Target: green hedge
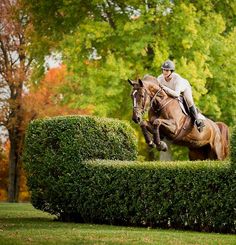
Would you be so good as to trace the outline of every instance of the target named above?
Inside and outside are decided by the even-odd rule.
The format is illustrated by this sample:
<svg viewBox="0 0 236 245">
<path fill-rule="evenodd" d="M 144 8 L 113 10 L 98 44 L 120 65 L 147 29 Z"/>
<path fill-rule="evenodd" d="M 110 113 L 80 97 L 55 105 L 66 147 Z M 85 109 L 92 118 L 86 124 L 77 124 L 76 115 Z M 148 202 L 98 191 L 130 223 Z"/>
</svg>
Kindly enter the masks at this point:
<svg viewBox="0 0 236 245">
<path fill-rule="evenodd" d="M 24 161 L 28 176 L 28 184 L 32 194 L 32 202 L 35 207 L 56 215 L 63 221 L 72 221 L 113 224 L 176 228 L 222 232 L 236 232 L 236 178 L 235 171 L 229 162 L 168 162 L 164 163 L 156 162 L 149 162 L 143 163 L 131 161 L 136 159 L 137 153 L 137 146 L 132 129 L 125 123 L 116 120 L 102 119 L 91 117 L 61 117 L 44 120 L 38 120 L 31 123 L 28 129 L 25 146 Z"/>
<path fill-rule="evenodd" d="M 93 159 L 134 160 L 137 156 L 137 144 L 133 129 L 127 123 L 116 120 L 85 116 L 71 116 L 69 117 L 59 117 L 33 121 L 28 128 L 25 141 L 24 154 L 24 163 L 28 178 L 28 182 L 29 190 L 32 192 L 31 197 L 33 205 L 37 208 L 62 216 L 66 216 L 74 211 L 73 199 L 79 185 L 81 176 L 83 172 L 82 161 L 88 159 Z"/>
<path fill-rule="evenodd" d="M 86 170 L 79 186 L 79 191 L 76 198 L 77 202 L 77 209 L 81 221 L 95 223 L 105 223 L 112 224 L 175 228 L 222 232 L 235 232 L 236 226 L 236 212 L 235 208 L 236 194 L 236 183 L 235 176 L 230 167 L 229 162 L 169 162 L 163 163 L 153 162 L 139 163 L 108 161 L 91 161 L 86 163 Z"/>
</svg>

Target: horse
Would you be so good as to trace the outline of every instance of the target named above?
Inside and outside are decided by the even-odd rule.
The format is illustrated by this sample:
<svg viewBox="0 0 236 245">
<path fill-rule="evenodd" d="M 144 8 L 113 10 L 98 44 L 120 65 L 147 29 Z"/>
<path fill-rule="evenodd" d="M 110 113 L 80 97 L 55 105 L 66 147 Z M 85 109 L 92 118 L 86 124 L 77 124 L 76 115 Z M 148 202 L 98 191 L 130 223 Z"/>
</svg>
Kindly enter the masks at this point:
<svg viewBox="0 0 236 245">
<path fill-rule="evenodd" d="M 132 118 L 134 122 L 140 124 L 140 126 L 146 142 L 150 147 L 156 147 L 157 150 L 162 151 L 168 151 L 168 146 L 163 140 L 164 137 L 173 143 L 182 146 L 186 146 L 189 150 L 189 160 L 205 160 L 209 159 L 214 160 L 223 160 L 229 155 L 229 130 L 227 125 L 222 122 L 215 122 L 205 117 L 204 121 L 205 125 L 201 133 L 199 132 L 194 124 L 193 119 L 181 109 L 178 99 L 172 97 L 167 94 L 156 78 L 150 75 L 146 75 L 141 79 L 134 81 L 128 79 L 128 81 L 133 87 L 131 95 L 133 103 L 133 113 Z M 143 114 L 147 111 L 148 113 L 148 120 L 143 120 Z"/>
</svg>

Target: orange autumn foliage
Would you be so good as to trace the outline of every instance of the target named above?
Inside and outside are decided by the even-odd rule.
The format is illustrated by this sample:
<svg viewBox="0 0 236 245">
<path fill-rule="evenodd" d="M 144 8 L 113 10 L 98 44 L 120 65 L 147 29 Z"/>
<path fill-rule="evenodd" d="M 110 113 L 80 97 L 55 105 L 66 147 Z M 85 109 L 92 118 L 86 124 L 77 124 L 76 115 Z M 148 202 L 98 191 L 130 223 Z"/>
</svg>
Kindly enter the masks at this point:
<svg viewBox="0 0 236 245">
<path fill-rule="evenodd" d="M 1 150 L 0 151 L 0 201 L 6 201 L 7 199 L 8 179 L 9 166 L 8 165 L 8 158 L 10 146 L 10 144 L 9 139 L 3 146 Z M 29 194 L 27 186 L 27 181 L 26 176 L 23 169 L 21 167 L 20 171 L 19 186 L 19 201 L 23 202 L 25 201 L 29 201 Z"/>
<path fill-rule="evenodd" d="M 61 67 L 55 68 L 50 69 L 45 76 L 45 78 L 41 81 L 39 86 L 29 93 L 24 96 L 24 107 L 27 113 L 30 118 L 42 118 L 48 116 L 68 115 L 71 114 L 89 114 L 89 111 L 85 110 L 76 109 L 72 109 L 67 106 L 62 104 L 63 95 L 60 91 L 61 87 L 65 82 L 66 77 L 68 74 L 66 66 L 62 65 Z"/>
<path fill-rule="evenodd" d="M 46 74 L 44 78 L 37 87 L 30 88 L 29 92 L 25 93 L 22 99 L 23 115 L 23 121 L 21 131 L 24 136 L 25 131 L 29 122 L 34 119 L 55 116 L 75 114 L 89 114 L 89 110 L 72 109 L 67 106 L 62 104 L 63 95 L 60 91 L 61 87 L 65 82 L 67 71 L 65 66 L 61 66 L 61 67 L 50 69 Z M 7 191 L 8 169 L 8 157 L 10 144 L 7 142 L 0 152 L 0 201 L 7 201 Z M 20 173 L 19 184 L 19 201 L 27 201 L 30 199 L 30 195 L 27 189 L 27 183 L 26 176 L 22 167 L 21 166 L 19 173 Z"/>
<path fill-rule="evenodd" d="M 8 176 L 8 159 L 9 147 L 9 143 L 5 143 L 1 148 L 0 146 L 0 201 L 7 200 L 7 196 L 8 180 L 7 182 Z"/>
</svg>

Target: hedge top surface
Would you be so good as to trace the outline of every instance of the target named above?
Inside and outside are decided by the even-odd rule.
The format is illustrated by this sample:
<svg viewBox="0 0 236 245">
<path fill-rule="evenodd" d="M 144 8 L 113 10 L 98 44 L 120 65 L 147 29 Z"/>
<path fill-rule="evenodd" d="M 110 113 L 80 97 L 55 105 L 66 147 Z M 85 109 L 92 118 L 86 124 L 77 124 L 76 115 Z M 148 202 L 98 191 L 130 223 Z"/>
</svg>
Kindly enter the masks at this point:
<svg viewBox="0 0 236 245">
<path fill-rule="evenodd" d="M 24 162 L 27 164 L 40 164 L 44 163 L 51 164 L 71 164 L 80 162 L 87 159 L 101 159 L 124 160 L 135 160 L 137 156 L 137 142 L 134 131 L 128 123 L 116 119 L 100 118 L 92 116 L 63 116 L 36 120 L 31 122 L 27 130 L 24 153 Z"/>
<path fill-rule="evenodd" d="M 226 170 L 226 169 L 230 169 L 231 167 L 230 161 L 227 160 L 223 161 L 213 161 L 209 160 L 201 161 L 202 160 L 196 161 L 145 161 L 141 162 L 137 161 L 130 161 L 98 160 L 88 160 L 84 163 L 88 166 L 98 167 L 121 168 L 143 169 L 147 170 L 150 169 L 167 169 L 175 171 L 177 170 L 192 171 L 205 171 L 203 170 L 210 171 L 208 170 L 213 171 L 221 169 Z"/>
</svg>

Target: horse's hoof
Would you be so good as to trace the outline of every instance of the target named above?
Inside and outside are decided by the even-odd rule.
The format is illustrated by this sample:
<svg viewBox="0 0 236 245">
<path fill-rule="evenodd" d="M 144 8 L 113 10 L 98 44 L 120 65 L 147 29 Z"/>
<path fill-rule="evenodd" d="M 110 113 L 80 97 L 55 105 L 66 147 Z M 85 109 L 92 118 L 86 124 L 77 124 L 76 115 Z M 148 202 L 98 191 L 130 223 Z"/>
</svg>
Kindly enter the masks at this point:
<svg viewBox="0 0 236 245">
<path fill-rule="evenodd" d="M 161 150 L 165 152 L 169 149 L 168 148 L 167 144 L 163 141 L 161 141 Z"/>
<path fill-rule="evenodd" d="M 148 143 L 148 146 L 152 148 L 156 147 L 155 146 L 154 141 L 153 143 L 152 141 Z"/>
<path fill-rule="evenodd" d="M 158 144 L 157 146 L 157 150 L 161 151 L 165 151 L 164 152 L 168 150 L 168 148 L 167 144 L 163 141 L 161 141 L 159 146 Z"/>
</svg>

